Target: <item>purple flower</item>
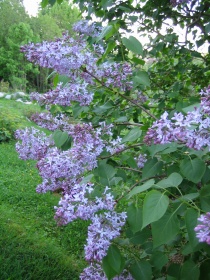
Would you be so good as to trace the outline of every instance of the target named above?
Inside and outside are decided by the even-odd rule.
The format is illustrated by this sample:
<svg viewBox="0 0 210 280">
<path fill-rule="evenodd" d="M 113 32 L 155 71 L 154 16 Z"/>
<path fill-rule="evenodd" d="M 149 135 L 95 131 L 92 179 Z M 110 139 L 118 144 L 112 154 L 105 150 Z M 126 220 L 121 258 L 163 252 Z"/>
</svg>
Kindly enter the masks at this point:
<svg viewBox="0 0 210 280">
<path fill-rule="evenodd" d="M 80 280 L 108 280 L 108 279 L 105 274 L 100 264 L 96 263 L 95 264 L 91 263 L 91 264 L 89 267 L 85 268 L 83 272 L 80 275 Z M 116 276 L 112 279 L 115 280 L 132 280 L 134 279 L 130 274 L 128 271 L 124 270 L 123 271 L 119 276 Z"/>
<path fill-rule="evenodd" d="M 200 216 L 200 218 L 198 218 L 199 223 L 198 224 L 195 228 L 196 236 L 199 240 L 199 242 L 205 242 L 210 245 L 210 212 L 209 212 L 205 214 Z"/>
<path fill-rule="evenodd" d="M 120 231 L 122 227 L 125 223 L 127 217 L 125 212 L 119 213 L 118 213 L 114 211 L 109 211 L 101 214 L 97 214 L 92 217 L 92 222 L 88 228 L 88 232 L 87 245 L 85 245 L 85 256 L 86 260 L 91 261 L 102 261 L 103 257 L 106 256 L 107 252 L 112 240 L 120 235 Z"/>
<path fill-rule="evenodd" d="M 16 139 L 21 140 L 21 142 L 17 142 L 16 145 L 16 149 L 19 154 L 20 158 L 25 160 L 29 159 L 38 160 L 42 159 L 47 153 L 48 151 L 54 144 L 53 140 L 49 137 L 47 137 L 45 133 L 38 130 L 39 129 L 31 128 L 27 128 L 24 130 L 16 130 L 15 135 Z"/>
<path fill-rule="evenodd" d="M 137 159 L 136 158 L 137 162 L 137 165 L 139 168 L 143 168 L 145 163 L 147 160 L 146 156 L 148 156 L 146 154 L 142 155 L 141 153 Z"/>
<path fill-rule="evenodd" d="M 157 144 L 162 144 L 174 142 L 179 142 L 186 145 L 187 147 L 198 150 L 204 149 L 206 146 L 210 151 L 210 133 L 209 135 L 210 127 L 210 118 L 208 115 L 210 111 L 208 98 L 209 98 L 210 91 L 209 86 L 206 90 L 201 92 L 202 97 L 201 100 L 201 107 L 195 107 L 193 111 L 187 112 L 186 116 L 181 113 L 175 113 L 171 119 L 168 118 L 168 114 L 166 111 L 160 118 L 160 119 L 153 123 L 152 127 L 148 131 L 146 135 L 144 140 L 147 144 L 151 145 L 152 143 Z"/>
<path fill-rule="evenodd" d="M 108 188 L 104 192 L 103 197 L 97 197 L 94 199 L 89 199 L 88 196 L 93 190 L 93 184 L 74 184 L 67 195 L 66 193 L 59 203 L 59 207 L 55 207 L 56 211 L 55 218 L 58 221 L 59 225 L 63 224 L 67 224 L 74 220 L 78 218 L 85 220 L 91 219 L 96 212 L 103 210 L 113 210 L 115 204 L 114 197 L 109 193 L 107 193 Z"/>
<path fill-rule="evenodd" d="M 73 29 L 75 32 L 90 36 L 95 37 L 99 36 L 99 35 L 101 31 L 101 27 L 97 26 L 96 27 L 96 23 L 90 23 L 90 22 L 86 20 L 82 20 L 74 24 Z"/>
</svg>

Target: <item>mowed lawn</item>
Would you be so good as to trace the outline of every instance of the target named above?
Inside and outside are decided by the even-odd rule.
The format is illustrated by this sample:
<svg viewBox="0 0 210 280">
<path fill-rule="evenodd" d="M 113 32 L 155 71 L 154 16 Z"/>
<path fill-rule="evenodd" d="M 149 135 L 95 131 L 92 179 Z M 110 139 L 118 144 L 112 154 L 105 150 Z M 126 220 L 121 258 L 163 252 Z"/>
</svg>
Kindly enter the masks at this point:
<svg viewBox="0 0 210 280">
<path fill-rule="evenodd" d="M 18 155 L 15 149 L 15 140 L 9 142 L 0 144 L 0 280 L 27 280 L 31 279 L 38 280 L 60 280 L 68 279 L 70 280 L 79 279 L 79 275 L 87 264 L 84 262 L 83 253 L 83 247 L 86 239 L 87 231 L 87 223 L 82 221 L 76 221 L 66 226 L 58 227 L 54 219 L 54 206 L 58 204 L 59 199 L 59 195 L 51 193 L 39 194 L 35 192 L 36 186 L 42 181 L 35 166 L 37 162 L 31 161 L 24 161 L 18 158 Z"/>
</svg>

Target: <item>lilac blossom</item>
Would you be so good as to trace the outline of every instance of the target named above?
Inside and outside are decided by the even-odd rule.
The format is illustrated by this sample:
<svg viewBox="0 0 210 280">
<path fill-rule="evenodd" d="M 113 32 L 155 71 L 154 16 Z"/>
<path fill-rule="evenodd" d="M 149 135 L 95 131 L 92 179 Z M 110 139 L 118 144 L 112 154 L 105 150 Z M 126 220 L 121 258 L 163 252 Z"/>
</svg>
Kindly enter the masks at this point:
<svg viewBox="0 0 210 280">
<path fill-rule="evenodd" d="M 122 142 L 122 138 L 118 136 L 117 138 L 109 141 L 106 146 L 106 150 L 112 154 L 118 153 L 122 151 L 125 147 L 124 143 L 123 145 Z"/>
<path fill-rule="evenodd" d="M 100 130 L 95 131 L 90 124 L 78 124 L 73 126 L 71 130 L 66 132 L 73 138 L 73 145 L 71 149 L 66 151 L 62 151 L 55 147 L 48 152 L 45 157 L 39 160 L 37 164 L 37 167 L 41 176 L 44 180 L 43 184 L 39 185 L 37 191 L 41 192 L 45 192 L 51 190 L 50 186 L 52 182 L 52 188 L 55 191 L 55 184 L 66 192 L 82 177 L 83 173 L 89 171 L 93 169 L 97 166 L 97 156 L 99 156 L 102 151 L 104 147 L 103 141 L 100 137 Z"/>
<path fill-rule="evenodd" d="M 16 139 L 20 140 L 20 141 L 16 143 L 16 149 L 19 154 L 19 157 L 24 160 L 31 159 L 35 160 L 39 160 L 43 158 L 47 153 L 50 148 L 55 144 L 51 138 L 52 137 L 47 137 L 45 133 L 38 130 L 39 129 L 31 128 L 27 128 L 24 130 L 16 130 L 15 135 Z"/>
<path fill-rule="evenodd" d="M 114 62 L 110 63 L 104 63 L 97 65 L 98 58 L 103 52 L 103 50 L 95 45 L 93 46 L 94 52 L 90 51 L 88 46 L 84 39 L 80 36 L 75 39 L 69 37 L 68 34 L 64 34 L 62 38 L 60 38 L 53 42 L 44 42 L 36 44 L 32 43 L 24 46 L 21 49 L 25 54 L 28 60 L 37 64 L 43 67 L 52 69 L 58 73 L 58 74 L 67 76 L 70 80 L 64 85 L 60 82 L 56 88 L 44 94 L 40 94 L 36 92 L 31 94 L 31 99 L 37 101 L 41 104 L 58 104 L 64 106 L 70 106 L 72 101 L 78 102 L 82 105 L 89 105 L 93 99 L 94 86 L 98 85 L 103 86 L 113 89 L 118 89 L 122 91 L 132 90 L 133 84 L 131 80 L 132 74 L 132 69 L 130 63 L 118 63 Z"/>
<path fill-rule="evenodd" d="M 91 264 L 89 267 L 85 268 L 83 272 L 80 275 L 80 280 L 108 280 L 108 279 L 105 274 L 100 264 L 96 263 L 95 264 L 91 263 Z M 123 270 L 121 274 L 118 276 L 116 276 L 112 279 L 115 280 L 132 280 L 134 279 L 127 270 Z"/>
<path fill-rule="evenodd" d="M 145 163 L 146 163 L 147 159 L 146 157 L 148 156 L 145 154 L 142 155 L 141 153 L 137 159 L 136 158 L 138 168 L 143 168 Z"/>
<path fill-rule="evenodd" d="M 102 261 L 103 257 L 106 256 L 107 252 L 112 240 L 113 239 L 119 236 L 120 234 L 121 227 L 125 224 L 126 218 L 127 217 L 125 212 L 119 213 L 118 213 L 114 211 L 107 211 L 109 212 L 105 212 L 102 214 L 95 214 L 92 218 L 92 223 L 89 225 L 88 230 L 88 234 L 87 243 L 85 246 L 85 257 L 87 261 L 98 261 L 98 262 Z"/>
<path fill-rule="evenodd" d="M 45 128 L 51 131 L 54 131 L 58 129 L 61 130 L 68 130 L 66 131 L 72 130 L 72 124 L 70 124 L 69 118 L 63 114 L 60 114 L 54 117 L 51 113 L 47 112 L 43 112 L 45 113 L 36 113 L 31 116 L 30 119 L 43 128 Z"/>
<path fill-rule="evenodd" d="M 93 189 L 93 184 L 76 184 L 70 189 L 69 193 L 64 195 L 61 199 L 59 203 L 59 207 L 55 207 L 56 211 L 55 218 L 58 222 L 58 225 L 67 224 L 78 218 L 85 220 L 91 219 L 93 215 L 97 212 L 101 210 L 113 210 L 115 203 L 114 197 L 109 193 L 107 193 L 108 188 L 106 188 L 102 196 L 103 197 L 97 197 L 93 200 L 88 199 L 88 195 L 92 193 Z"/>
<path fill-rule="evenodd" d="M 202 110 L 204 113 L 209 115 L 210 113 L 210 84 L 209 86 L 200 92 L 201 96 L 201 104 Z"/>
<path fill-rule="evenodd" d="M 72 101 L 76 101 L 80 103 L 81 106 L 89 105 L 92 102 L 93 98 L 93 94 L 92 90 L 88 89 L 88 84 L 85 82 L 81 83 L 66 83 L 64 87 L 62 83 L 58 84 L 56 88 L 44 94 L 40 94 L 36 92 L 31 93 L 30 98 L 33 101 L 37 101 L 40 105 L 53 104 L 58 104 L 62 106 L 70 106 Z"/>
<path fill-rule="evenodd" d="M 160 118 L 160 119 L 153 123 L 152 127 L 148 131 L 145 137 L 144 141 L 148 144 L 162 144 L 174 142 L 179 142 L 186 145 L 187 147 L 199 150 L 203 149 L 207 146 L 210 151 L 210 138 L 209 134 L 210 128 L 210 119 L 209 114 L 210 110 L 209 103 L 209 95 L 210 91 L 209 86 L 206 90 L 201 92 L 202 97 L 201 99 L 201 103 L 199 107 L 195 107 L 193 111 L 189 112 L 185 115 L 181 113 L 175 113 L 171 119 L 168 118 L 168 114 L 166 111 Z"/>
<path fill-rule="evenodd" d="M 209 246 L 210 244 L 210 212 L 208 212 L 205 214 L 200 216 L 200 218 L 198 218 L 199 223 L 195 228 L 196 236 L 199 240 L 199 242 L 206 242 Z"/>
<path fill-rule="evenodd" d="M 96 27 L 96 23 L 90 23 L 90 22 L 86 20 L 82 20 L 78 22 L 73 25 L 73 30 L 78 33 L 94 37 L 100 36 L 99 35 L 101 31 L 101 27 L 97 26 Z"/>
</svg>

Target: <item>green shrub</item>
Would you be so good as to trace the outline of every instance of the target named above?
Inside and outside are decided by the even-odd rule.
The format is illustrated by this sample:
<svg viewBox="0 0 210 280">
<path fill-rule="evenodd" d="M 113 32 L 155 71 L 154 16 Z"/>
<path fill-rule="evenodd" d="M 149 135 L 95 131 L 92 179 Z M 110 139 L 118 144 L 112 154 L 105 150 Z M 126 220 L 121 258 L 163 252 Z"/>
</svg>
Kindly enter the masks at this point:
<svg viewBox="0 0 210 280">
<path fill-rule="evenodd" d="M 12 112 L 6 111 L 1 111 L 0 114 L 0 143 L 3 142 L 10 141 L 8 140 L 14 139 L 14 134 L 15 130 L 22 127 L 21 123 L 22 121 L 22 117 L 21 117 L 16 114 Z"/>
<path fill-rule="evenodd" d="M 3 92 L 7 92 L 5 93 L 9 92 L 9 82 L 4 82 L 3 79 L 0 83 L 0 91 Z"/>
</svg>

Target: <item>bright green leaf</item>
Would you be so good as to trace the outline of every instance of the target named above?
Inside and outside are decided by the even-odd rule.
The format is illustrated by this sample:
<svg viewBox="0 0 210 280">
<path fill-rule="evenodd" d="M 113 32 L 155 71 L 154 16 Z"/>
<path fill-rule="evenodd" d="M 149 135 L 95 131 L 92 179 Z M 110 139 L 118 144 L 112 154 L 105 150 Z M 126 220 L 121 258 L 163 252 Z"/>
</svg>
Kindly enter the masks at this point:
<svg viewBox="0 0 210 280">
<path fill-rule="evenodd" d="M 147 72 L 143 71 L 138 71 L 134 77 L 133 79 L 135 86 L 138 86 L 139 84 L 141 85 L 148 86 L 149 88 L 150 84 L 150 80 Z"/>
<path fill-rule="evenodd" d="M 149 180 L 143 184 L 139 186 L 137 186 L 133 189 L 130 192 L 128 196 L 128 198 L 130 198 L 134 195 L 145 191 L 152 187 L 153 186 L 155 181 L 153 180 L 155 179 L 151 179 Z"/>
<path fill-rule="evenodd" d="M 136 127 L 134 128 L 128 132 L 128 134 L 123 137 L 121 143 L 130 142 L 132 142 L 136 140 L 141 136 L 142 132 L 138 127 Z"/>
<path fill-rule="evenodd" d="M 152 190 L 146 195 L 143 203 L 143 223 L 142 228 L 143 228 L 149 224 L 158 220 L 164 215 L 168 207 L 169 203 L 169 199 L 167 196 L 160 192 L 155 190 Z"/>
<path fill-rule="evenodd" d="M 61 130 L 56 130 L 52 135 L 52 137 L 56 146 L 59 148 L 61 148 L 62 145 L 67 141 L 68 137 L 69 137 L 67 132 L 59 131 Z"/>
<path fill-rule="evenodd" d="M 143 49 L 142 45 L 135 37 L 131 36 L 130 35 L 129 39 L 125 38 L 122 38 L 122 42 L 125 47 L 132 52 L 136 54 L 143 55 Z"/>
<path fill-rule="evenodd" d="M 163 189 L 170 187 L 176 187 L 180 185 L 183 179 L 181 175 L 178 173 L 175 172 L 171 174 L 170 175 L 169 177 L 158 182 L 156 185 L 158 188 L 165 188 Z"/>
<path fill-rule="evenodd" d="M 105 27 L 104 28 L 101 33 L 98 37 L 96 41 L 97 42 L 98 42 L 104 38 L 106 36 L 112 33 L 113 29 L 114 29 L 113 25 L 109 25 Z"/>
<path fill-rule="evenodd" d="M 192 160 L 190 158 L 186 158 L 181 162 L 180 167 L 181 173 L 190 181 L 196 183 L 200 182 L 204 174 L 206 169 L 206 165 L 205 164 L 201 159 L 197 158 L 196 158 Z"/>
</svg>

